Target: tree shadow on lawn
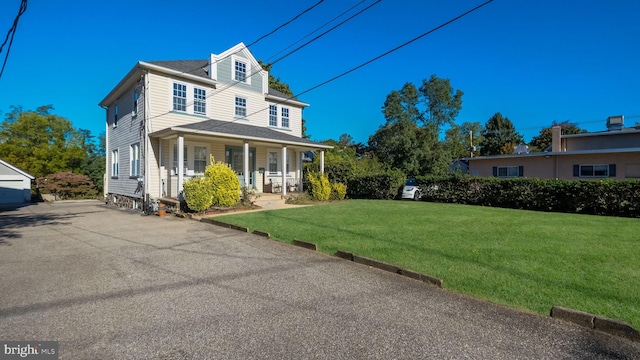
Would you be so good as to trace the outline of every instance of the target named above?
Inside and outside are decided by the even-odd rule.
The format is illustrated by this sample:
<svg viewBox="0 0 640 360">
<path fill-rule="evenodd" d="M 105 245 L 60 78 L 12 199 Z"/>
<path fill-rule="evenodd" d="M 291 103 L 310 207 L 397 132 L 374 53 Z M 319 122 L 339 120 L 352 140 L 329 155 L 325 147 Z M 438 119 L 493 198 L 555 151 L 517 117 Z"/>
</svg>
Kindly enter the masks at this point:
<svg viewBox="0 0 640 360">
<path fill-rule="evenodd" d="M 571 281 L 560 284 L 557 280 L 546 277 L 542 274 L 525 272 L 511 267 L 504 266 L 494 262 L 482 261 L 481 260 L 447 253 L 441 250 L 433 249 L 429 249 L 413 244 L 387 238 L 378 237 L 367 234 L 342 228 L 340 231 L 356 236 L 383 244 L 394 244 L 401 248 L 406 249 L 410 252 L 427 252 L 453 261 L 470 263 L 489 270 L 519 278 L 525 281 L 532 281 L 540 287 L 544 287 L 555 288 L 559 287 L 584 294 L 590 294 L 594 292 L 593 288 L 584 286 Z M 320 233 L 326 232 L 328 224 L 324 223 L 315 223 L 312 218 L 301 220 L 284 216 L 276 212 L 267 212 L 267 216 L 284 220 L 291 222 L 297 222 L 309 226 L 313 226 L 318 228 Z M 634 293 L 627 296 L 617 296 L 610 292 L 600 292 L 599 297 L 604 300 L 622 303 L 635 303 L 637 298 Z M 349 251 L 349 249 L 340 249 L 338 250 Z M 420 269 L 412 269 L 410 270 L 420 271 Z M 367 254 L 355 254 L 365 256 Z M 376 259 L 378 260 L 385 261 L 385 259 Z M 566 274 L 570 277 L 573 274 Z M 313 238 L 308 240 L 313 242 Z M 439 274 L 430 274 L 437 276 Z"/>
</svg>

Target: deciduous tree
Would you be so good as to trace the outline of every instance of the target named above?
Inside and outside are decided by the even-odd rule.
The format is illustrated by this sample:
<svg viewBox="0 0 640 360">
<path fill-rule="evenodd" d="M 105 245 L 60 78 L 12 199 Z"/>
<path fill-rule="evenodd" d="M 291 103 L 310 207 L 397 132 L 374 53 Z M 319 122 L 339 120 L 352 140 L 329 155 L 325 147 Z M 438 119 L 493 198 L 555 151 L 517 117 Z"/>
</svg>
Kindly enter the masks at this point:
<svg viewBox="0 0 640 360">
<path fill-rule="evenodd" d="M 533 151 L 546 151 L 550 147 L 552 140 L 552 126 L 560 126 L 562 129 L 562 134 L 577 134 L 584 133 L 587 131 L 580 128 L 575 124 L 568 121 L 558 122 L 554 120 L 551 126 L 546 128 L 542 129 L 538 135 L 533 137 L 529 145 L 530 145 Z"/>
</svg>

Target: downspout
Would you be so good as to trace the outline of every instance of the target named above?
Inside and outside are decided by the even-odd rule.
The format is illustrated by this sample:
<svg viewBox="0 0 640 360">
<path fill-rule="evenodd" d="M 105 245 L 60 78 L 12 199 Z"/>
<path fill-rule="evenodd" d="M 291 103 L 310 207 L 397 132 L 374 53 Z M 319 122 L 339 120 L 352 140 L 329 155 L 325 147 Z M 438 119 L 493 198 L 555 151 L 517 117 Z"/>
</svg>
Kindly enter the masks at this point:
<svg viewBox="0 0 640 360">
<path fill-rule="evenodd" d="M 100 105 L 105 111 L 105 120 L 106 118 L 105 125 L 105 171 L 103 175 L 103 198 L 106 202 L 106 200 L 108 189 L 108 183 L 109 175 L 108 177 L 109 169 L 109 156 L 110 158 L 109 149 L 109 136 L 108 111 L 108 107 Z"/>
</svg>

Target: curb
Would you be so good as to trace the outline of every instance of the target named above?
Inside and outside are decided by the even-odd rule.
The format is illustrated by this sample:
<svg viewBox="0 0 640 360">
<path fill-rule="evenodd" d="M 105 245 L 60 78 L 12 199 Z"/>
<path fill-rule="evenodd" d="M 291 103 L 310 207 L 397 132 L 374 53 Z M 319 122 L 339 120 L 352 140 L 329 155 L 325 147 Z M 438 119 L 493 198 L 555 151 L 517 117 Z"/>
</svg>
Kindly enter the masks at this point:
<svg viewBox="0 0 640 360">
<path fill-rule="evenodd" d="M 270 238 L 270 234 L 268 232 L 258 231 L 260 230 L 255 230 L 254 229 L 253 234 L 264 237 L 269 238 Z"/>
<path fill-rule="evenodd" d="M 552 308 L 550 314 L 551 317 L 574 323 L 581 326 L 618 336 L 628 338 L 628 339 L 640 342 L 640 332 L 630 325 L 624 322 L 617 320 L 599 316 L 576 310 L 555 305 Z"/>
<path fill-rule="evenodd" d="M 296 246 L 305 248 L 310 250 L 317 251 L 317 245 L 309 242 L 302 241 L 297 239 L 293 239 L 293 245 Z"/>
<path fill-rule="evenodd" d="M 219 226 L 236 230 L 243 232 L 249 233 L 249 229 L 247 227 L 243 227 L 232 224 L 227 223 L 207 218 L 204 218 L 199 221 L 202 222 L 207 223 Z"/>
<path fill-rule="evenodd" d="M 399 266 L 368 258 L 360 256 L 347 252 L 338 250 L 333 255 L 340 258 L 386 271 L 434 285 L 438 287 L 442 288 L 442 279 L 437 278 L 429 275 L 420 273 L 399 267 Z"/>
</svg>

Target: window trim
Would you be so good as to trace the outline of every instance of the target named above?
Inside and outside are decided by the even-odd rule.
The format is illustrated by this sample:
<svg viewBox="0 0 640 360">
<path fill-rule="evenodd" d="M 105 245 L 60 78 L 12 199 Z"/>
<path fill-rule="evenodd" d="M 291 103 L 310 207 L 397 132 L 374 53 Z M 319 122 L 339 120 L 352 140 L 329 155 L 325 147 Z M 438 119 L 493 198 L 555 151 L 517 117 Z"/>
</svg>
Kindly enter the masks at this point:
<svg viewBox="0 0 640 360">
<path fill-rule="evenodd" d="M 287 107 L 281 107 L 281 127 L 284 128 L 290 128 L 290 109 Z M 285 117 L 285 113 L 286 111 L 286 115 Z M 285 123 L 286 120 L 286 125 Z"/>
<path fill-rule="evenodd" d="M 130 164 L 129 174 L 130 178 L 138 178 L 141 176 L 140 151 L 140 143 L 138 142 L 130 145 L 130 160 L 129 164 Z"/>
<path fill-rule="evenodd" d="M 194 98 L 193 103 L 193 113 L 199 115 L 206 115 L 207 110 L 206 105 L 206 89 L 193 86 L 193 94 Z M 199 110 L 200 108 L 204 109 L 200 112 Z M 200 94 L 197 93 L 200 92 Z"/>
<path fill-rule="evenodd" d="M 172 109 L 173 111 L 186 113 L 187 111 L 187 88 L 188 88 L 187 84 L 175 81 L 173 81 L 172 86 Z M 178 104 L 185 108 L 183 109 L 177 109 L 176 106 L 177 104 L 176 99 L 181 100 L 185 103 L 183 104 Z M 181 86 L 184 87 L 184 96 L 180 96 L 176 94 L 176 91 L 181 91 L 179 87 Z"/>
<path fill-rule="evenodd" d="M 251 68 L 251 64 L 249 60 L 235 55 L 231 57 L 231 79 L 233 82 L 251 85 L 251 75 L 252 77 Z M 245 71 L 245 76 L 244 81 L 237 80 L 236 73 L 236 63 L 240 63 L 244 65 Z"/>
<path fill-rule="evenodd" d="M 236 95 L 234 98 L 234 117 L 237 118 L 246 119 L 247 117 L 247 112 L 248 108 L 247 103 L 247 99 L 244 97 Z M 245 115 L 238 114 L 238 109 L 243 110 L 244 114 Z M 242 100 L 244 103 L 242 107 L 242 105 L 238 105 L 238 100 Z"/>
<path fill-rule="evenodd" d="M 119 151 L 120 150 L 116 149 L 111 151 L 111 178 L 113 179 L 117 179 L 119 175 Z"/>
<path fill-rule="evenodd" d="M 268 117 L 269 115 L 268 124 L 271 127 L 277 127 L 278 125 L 278 109 L 277 105 L 273 104 L 269 104 L 269 110 Z M 272 120 L 274 120 L 274 123 L 272 123 Z M 271 111 L 274 110 L 274 113 Z"/>
</svg>

